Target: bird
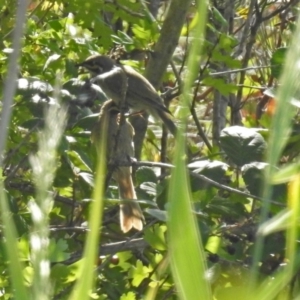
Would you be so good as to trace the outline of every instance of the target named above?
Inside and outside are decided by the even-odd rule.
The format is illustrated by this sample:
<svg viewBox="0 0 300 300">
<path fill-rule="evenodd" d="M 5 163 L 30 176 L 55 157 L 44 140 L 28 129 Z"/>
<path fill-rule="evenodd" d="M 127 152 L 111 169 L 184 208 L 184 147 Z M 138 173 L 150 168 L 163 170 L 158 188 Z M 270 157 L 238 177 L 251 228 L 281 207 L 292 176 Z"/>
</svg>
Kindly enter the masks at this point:
<svg viewBox="0 0 300 300">
<path fill-rule="evenodd" d="M 121 109 L 125 108 L 129 108 L 135 111 L 145 111 L 155 117 L 161 119 L 171 133 L 175 136 L 177 131 L 176 125 L 174 123 L 172 114 L 170 112 L 165 106 L 162 99 L 152 85 L 146 78 L 129 66 L 118 63 L 109 57 L 104 55 L 97 54 L 89 57 L 81 63 L 77 64 L 78 67 L 82 67 L 89 71 L 92 77 L 91 81 L 98 84 L 109 99 L 110 97 Z"/>
<path fill-rule="evenodd" d="M 107 163 L 112 165 L 112 177 L 117 183 L 119 190 L 119 199 L 128 200 L 120 205 L 120 222 L 121 230 L 125 233 L 129 231 L 133 228 L 140 231 L 143 229 L 144 216 L 138 202 L 136 201 L 137 197 L 133 183 L 132 176 L 132 169 L 129 163 L 134 154 L 133 139 L 134 133 L 133 126 L 126 120 L 120 125 L 120 110 L 112 100 L 107 100 L 102 106 L 99 115 L 99 117 L 92 130 L 91 137 L 92 142 L 96 145 L 100 142 L 103 130 L 106 130 L 106 148 Z M 127 162 L 128 166 L 118 166 L 118 164 L 126 164 Z"/>
</svg>

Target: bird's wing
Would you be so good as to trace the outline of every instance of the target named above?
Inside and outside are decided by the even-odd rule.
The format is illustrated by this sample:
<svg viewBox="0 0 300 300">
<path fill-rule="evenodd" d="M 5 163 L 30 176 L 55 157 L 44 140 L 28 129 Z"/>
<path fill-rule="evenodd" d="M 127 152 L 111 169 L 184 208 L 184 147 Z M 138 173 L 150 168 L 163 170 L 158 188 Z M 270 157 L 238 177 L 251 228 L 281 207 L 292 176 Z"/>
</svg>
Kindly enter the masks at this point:
<svg viewBox="0 0 300 300">
<path fill-rule="evenodd" d="M 146 105 L 150 108 L 152 107 L 157 110 L 161 110 L 166 112 L 170 114 L 170 111 L 165 107 L 161 98 L 158 94 L 157 92 L 148 80 L 133 69 L 132 68 L 128 66 L 123 66 L 126 71 L 127 76 L 128 80 L 128 88 L 127 92 L 128 96 L 133 98 L 142 99 L 139 101 L 144 101 L 149 105 Z"/>
</svg>

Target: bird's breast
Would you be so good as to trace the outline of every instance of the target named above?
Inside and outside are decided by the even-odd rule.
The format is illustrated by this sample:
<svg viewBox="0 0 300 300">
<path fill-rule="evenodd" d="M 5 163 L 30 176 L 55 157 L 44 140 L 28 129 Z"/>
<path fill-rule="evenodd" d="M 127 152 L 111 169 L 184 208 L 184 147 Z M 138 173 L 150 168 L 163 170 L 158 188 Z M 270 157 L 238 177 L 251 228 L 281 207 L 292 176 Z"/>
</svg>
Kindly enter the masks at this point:
<svg viewBox="0 0 300 300">
<path fill-rule="evenodd" d="M 125 96 L 127 92 L 127 77 L 123 70 L 119 67 L 115 67 L 110 71 L 97 76 L 97 82 L 101 88 L 108 98 L 111 98 L 114 102 L 118 104 L 122 101 L 123 101 Z"/>
</svg>

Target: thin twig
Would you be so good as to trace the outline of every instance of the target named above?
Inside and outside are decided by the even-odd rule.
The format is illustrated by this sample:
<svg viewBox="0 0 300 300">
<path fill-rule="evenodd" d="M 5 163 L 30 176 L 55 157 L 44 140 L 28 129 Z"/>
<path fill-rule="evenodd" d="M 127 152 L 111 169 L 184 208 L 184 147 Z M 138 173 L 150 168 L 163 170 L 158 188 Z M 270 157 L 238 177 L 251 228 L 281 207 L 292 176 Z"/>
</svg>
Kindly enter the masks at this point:
<svg viewBox="0 0 300 300">
<path fill-rule="evenodd" d="M 268 65 L 266 66 L 254 66 L 248 67 L 232 70 L 225 71 L 219 72 L 210 73 L 206 76 L 217 76 L 229 74 L 232 74 L 246 71 L 251 70 L 261 69 L 268 68 L 272 67 L 272 65 Z"/>
<path fill-rule="evenodd" d="M 204 181 L 205 182 L 210 184 L 217 188 L 233 193 L 237 194 L 250 198 L 256 199 L 261 201 L 265 200 L 264 199 L 255 195 L 245 192 L 239 190 L 219 183 L 201 174 L 198 174 L 192 171 L 189 171 L 190 175 L 194 177 L 198 178 Z M 142 161 L 144 162 L 138 161 L 140 162 L 133 162 L 132 164 L 135 166 L 148 166 L 152 167 L 169 168 L 174 168 L 175 166 L 171 164 L 163 163 L 158 163 L 148 162 Z M 271 203 L 280 206 L 284 207 L 287 206 L 282 203 L 275 201 L 272 200 Z"/>
</svg>

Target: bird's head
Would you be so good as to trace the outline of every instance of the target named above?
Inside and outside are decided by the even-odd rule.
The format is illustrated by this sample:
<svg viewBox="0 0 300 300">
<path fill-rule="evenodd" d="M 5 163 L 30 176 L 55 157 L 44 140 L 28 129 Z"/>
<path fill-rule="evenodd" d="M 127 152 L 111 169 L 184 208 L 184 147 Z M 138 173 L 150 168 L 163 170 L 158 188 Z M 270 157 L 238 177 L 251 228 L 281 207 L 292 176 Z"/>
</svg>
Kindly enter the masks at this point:
<svg viewBox="0 0 300 300">
<path fill-rule="evenodd" d="M 115 64 L 115 63 L 112 59 L 107 56 L 99 55 L 94 55 L 89 57 L 84 61 L 83 62 L 76 65 L 78 67 L 82 67 L 89 71 L 93 77 L 94 76 L 95 76 L 108 72 L 114 68 Z"/>
</svg>

